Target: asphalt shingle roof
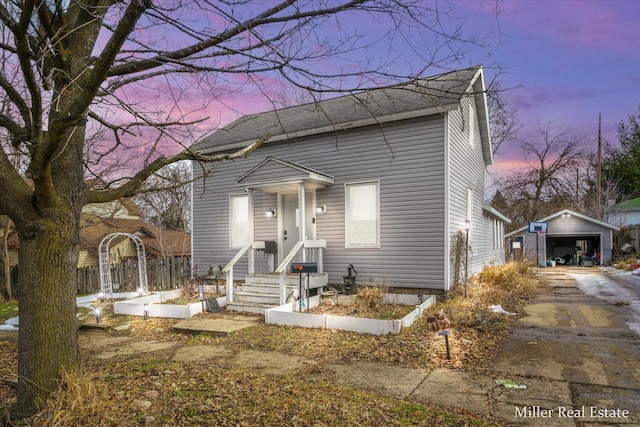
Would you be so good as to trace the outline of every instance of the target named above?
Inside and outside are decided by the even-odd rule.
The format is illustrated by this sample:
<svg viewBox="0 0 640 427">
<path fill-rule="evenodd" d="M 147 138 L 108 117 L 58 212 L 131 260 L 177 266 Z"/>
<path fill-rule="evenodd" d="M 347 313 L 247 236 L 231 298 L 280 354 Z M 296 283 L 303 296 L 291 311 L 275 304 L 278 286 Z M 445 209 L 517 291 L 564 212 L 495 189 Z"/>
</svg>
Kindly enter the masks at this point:
<svg viewBox="0 0 640 427">
<path fill-rule="evenodd" d="M 402 113 L 416 112 L 435 109 L 443 112 L 457 107 L 461 98 L 469 88 L 481 67 L 477 66 L 399 85 L 374 89 L 308 104 L 255 114 L 243 116 L 221 129 L 213 132 L 194 144 L 192 149 L 204 153 L 209 153 L 246 145 L 270 133 L 272 138 L 285 135 L 289 138 L 306 134 L 334 131 L 358 126 L 358 122 L 374 120 L 384 121 L 401 118 Z"/>
</svg>

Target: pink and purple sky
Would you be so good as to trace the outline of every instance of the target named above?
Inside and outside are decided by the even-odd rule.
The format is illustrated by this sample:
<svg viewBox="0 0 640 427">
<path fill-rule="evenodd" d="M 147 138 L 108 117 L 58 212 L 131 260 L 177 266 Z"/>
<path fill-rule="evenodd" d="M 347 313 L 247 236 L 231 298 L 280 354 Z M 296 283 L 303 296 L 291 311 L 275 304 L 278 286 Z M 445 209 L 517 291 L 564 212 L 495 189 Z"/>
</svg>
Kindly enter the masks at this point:
<svg viewBox="0 0 640 427">
<path fill-rule="evenodd" d="M 558 132 L 584 136 L 585 144 L 595 151 L 598 127 L 598 115 L 602 114 L 602 129 L 604 142 L 617 146 L 616 126 L 630 115 L 640 112 L 640 0 L 448 0 L 440 0 L 439 7 L 453 6 L 455 10 L 450 21 L 441 23 L 446 29 L 460 26 L 465 34 L 472 34 L 481 40 L 484 46 L 469 46 L 460 62 L 447 65 L 451 69 L 484 64 L 487 83 L 493 79 L 498 69 L 502 70 L 498 78 L 503 88 L 513 88 L 503 93 L 511 109 L 515 110 L 523 126 L 518 137 L 525 139 L 540 138 L 537 128 L 552 123 Z M 252 90 L 242 83 L 247 77 L 236 73 L 223 82 L 216 81 L 215 101 L 196 112 L 196 116 L 210 118 L 199 126 L 201 133 L 225 125 L 242 115 L 263 111 L 283 105 L 267 101 L 287 97 L 287 89 L 268 76 Z M 393 57 L 399 74 L 421 69 L 425 63 L 414 52 L 427 45 L 426 38 L 418 29 L 408 28 L 404 38 L 380 40 L 357 52 L 364 59 L 385 61 Z M 506 142 L 495 157 L 495 165 L 489 168 L 490 172 L 502 173 L 516 166 L 521 157 L 516 143 Z M 360 15 L 343 24 L 356 29 L 366 38 L 373 40 L 380 36 L 380 23 Z M 167 107 L 180 104 L 181 109 L 190 110 L 192 106 L 185 104 L 179 89 L 175 92 L 169 87 L 148 96 L 167 99 Z M 325 70 L 350 64 L 352 58 L 348 57 L 337 65 L 334 61 L 321 63 Z M 423 75 L 434 75 L 448 70 L 441 68 L 429 68 Z M 196 17 L 194 22 L 207 24 L 206 18 Z M 197 91 L 199 86 L 194 82 L 191 87 Z M 287 99 L 288 104 L 295 103 L 296 99 Z M 322 31 L 333 30 L 330 25 Z"/>
<path fill-rule="evenodd" d="M 455 0 L 459 14 L 465 19 L 465 24 L 490 44 L 490 49 L 470 51 L 471 62 L 482 63 L 489 67 L 493 64 L 505 67 L 506 72 L 499 77 L 504 87 L 517 87 L 505 93 L 511 107 L 515 109 L 523 125 L 519 138 L 538 138 L 537 126 L 552 122 L 558 131 L 586 136 L 585 141 L 595 148 L 597 140 L 598 115 L 602 113 L 602 133 L 604 141 L 617 147 L 616 126 L 630 115 L 639 112 L 640 96 L 640 1 L 630 0 L 502 0 L 497 3 L 499 12 L 496 17 L 496 3 L 489 1 Z M 516 143 L 501 149 L 495 159 L 495 165 L 489 170 L 504 171 L 517 163 L 518 155 Z"/>
</svg>

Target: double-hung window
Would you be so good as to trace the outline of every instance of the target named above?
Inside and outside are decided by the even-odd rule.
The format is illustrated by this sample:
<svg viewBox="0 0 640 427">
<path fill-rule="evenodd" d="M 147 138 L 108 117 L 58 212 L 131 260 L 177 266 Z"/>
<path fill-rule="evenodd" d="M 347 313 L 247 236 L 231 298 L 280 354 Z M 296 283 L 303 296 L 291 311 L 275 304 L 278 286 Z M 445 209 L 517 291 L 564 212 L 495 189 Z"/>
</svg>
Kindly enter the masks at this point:
<svg viewBox="0 0 640 427">
<path fill-rule="evenodd" d="M 350 183 L 345 184 L 345 244 L 346 248 L 359 247 L 376 248 L 380 246 L 379 196 L 379 181 L 374 181 L 370 182 Z"/>
</svg>

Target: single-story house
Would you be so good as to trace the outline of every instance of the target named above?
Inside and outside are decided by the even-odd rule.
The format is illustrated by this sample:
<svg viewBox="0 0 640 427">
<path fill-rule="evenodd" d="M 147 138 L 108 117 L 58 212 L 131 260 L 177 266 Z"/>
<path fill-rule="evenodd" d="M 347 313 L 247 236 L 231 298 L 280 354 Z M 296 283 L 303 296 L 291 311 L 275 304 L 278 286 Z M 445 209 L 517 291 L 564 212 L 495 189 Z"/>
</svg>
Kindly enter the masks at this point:
<svg viewBox="0 0 640 427">
<path fill-rule="evenodd" d="M 309 104 L 244 116 L 198 141 L 191 149 L 203 154 L 234 152 L 266 136 L 268 140 L 245 160 L 226 161 L 215 165 L 215 172 L 203 179 L 203 165 L 193 162 L 193 265 L 219 265 L 234 269 L 234 277 L 241 280 L 258 269 L 254 253 L 271 255 L 269 271 L 289 270 L 291 261 L 314 261 L 328 284 L 342 284 L 349 272 L 357 273 L 358 282 L 440 293 L 446 292 L 466 275 L 470 276 L 480 271 L 486 263 L 504 263 L 503 231 L 508 219 L 485 203 L 485 170 L 493 161 L 482 67 L 478 66 L 400 85 L 374 89 Z M 454 250 L 462 238 L 463 250 Z"/>
<path fill-rule="evenodd" d="M 614 232 L 619 231 L 619 227 L 573 211 L 566 209 L 536 221 L 533 225 L 539 225 L 539 227 L 526 226 L 505 235 L 511 252 L 515 252 L 514 242 L 520 246 L 525 256 L 533 260 L 537 259 L 539 265 L 547 265 L 547 261 L 552 261 L 557 265 L 578 265 L 589 266 L 612 259 Z M 547 228 L 545 232 L 534 232 L 535 228 L 543 229 Z"/>
</svg>

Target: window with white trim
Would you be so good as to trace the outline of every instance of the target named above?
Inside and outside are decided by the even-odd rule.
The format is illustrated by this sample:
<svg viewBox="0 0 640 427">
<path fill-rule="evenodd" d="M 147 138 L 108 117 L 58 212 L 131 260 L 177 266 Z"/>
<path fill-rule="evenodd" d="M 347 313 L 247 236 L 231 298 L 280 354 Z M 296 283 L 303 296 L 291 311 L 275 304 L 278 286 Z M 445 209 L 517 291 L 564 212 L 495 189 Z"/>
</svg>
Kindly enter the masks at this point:
<svg viewBox="0 0 640 427">
<path fill-rule="evenodd" d="M 494 244 L 493 248 L 497 250 L 498 249 L 502 249 L 504 248 L 503 237 L 504 231 L 502 222 L 494 218 L 493 222 L 493 226 Z"/>
<path fill-rule="evenodd" d="M 243 194 L 241 195 L 230 195 L 229 202 L 229 240 L 231 249 L 240 248 L 248 243 L 249 235 L 249 200 L 248 195 Z"/>
<path fill-rule="evenodd" d="M 379 181 L 369 182 L 345 184 L 345 247 L 379 247 L 380 242 L 379 221 Z"/>
</svg>

